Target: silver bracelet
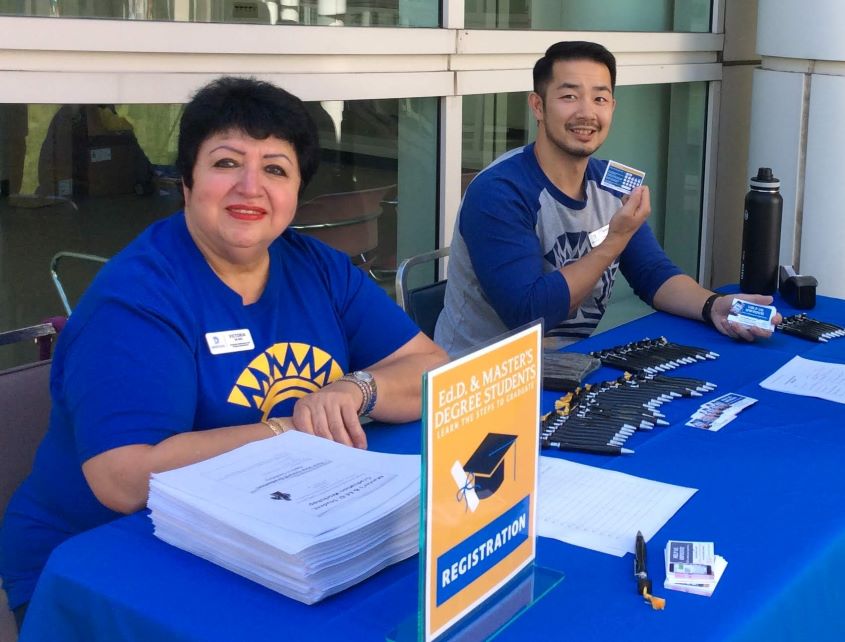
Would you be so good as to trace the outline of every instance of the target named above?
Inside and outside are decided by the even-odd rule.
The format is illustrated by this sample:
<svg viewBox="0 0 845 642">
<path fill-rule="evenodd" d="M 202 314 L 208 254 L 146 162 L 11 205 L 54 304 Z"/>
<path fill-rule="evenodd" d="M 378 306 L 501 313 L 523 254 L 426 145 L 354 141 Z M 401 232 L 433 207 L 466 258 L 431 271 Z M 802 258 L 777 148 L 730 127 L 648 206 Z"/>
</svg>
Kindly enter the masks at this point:
<svg viewBox="0 0 845 642">
<path fill-rule="evenodd" d="M 345 381 L 354 383 L 358 387 L 362 394 L 362 401 L 357 411 L 358 416 L 362 416 L 372 410 L 372 406 L 374 406 L 373 392 L 370 386 L 365 382 L 356 377 L 354 374 L 344 374 L 336 381 Z"/>
</svg>

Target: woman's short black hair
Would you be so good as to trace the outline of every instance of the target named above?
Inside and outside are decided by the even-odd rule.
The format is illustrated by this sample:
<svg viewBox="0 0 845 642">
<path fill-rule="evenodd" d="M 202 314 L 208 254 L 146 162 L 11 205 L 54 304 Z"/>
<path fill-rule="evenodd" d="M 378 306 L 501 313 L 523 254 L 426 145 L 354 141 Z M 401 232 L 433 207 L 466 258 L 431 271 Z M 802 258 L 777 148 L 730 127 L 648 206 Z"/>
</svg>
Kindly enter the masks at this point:
<svg viewBox="0 0 845 642">
<path fill-rule="evenodd" d="M 554 62 L 572 60 L 588 60 L 603 64 L 608 68 L 611 79 L 611 91 L 615 91 L 616 77 L 616 61 L 614 55 L 603 46 L 597 43 L 586 41 L 561 41 L 550 46 L 543 57 L 536 62 L 533 71 L 534 92 L 544 99 L 546 90 L 553 77 Z"/>
<path fill-rule="evenodd" d="M 270 83 L 250 78 L 225 76 L 217 79 L 199 89 L 185 108 L 181 117 L 176 165 L 186 187 L 191 188 L 193 184 L 193 171 L 200 146 L 211 136 L 232 130 L 240 131 L 258 140 L 274 136 L 291 144 L 296 152 L 302 181 L 300 193 L 312 178 L 319 164 L 320 149 L 317 129 L 301 100 L 288 92 Z"/>
</svg>

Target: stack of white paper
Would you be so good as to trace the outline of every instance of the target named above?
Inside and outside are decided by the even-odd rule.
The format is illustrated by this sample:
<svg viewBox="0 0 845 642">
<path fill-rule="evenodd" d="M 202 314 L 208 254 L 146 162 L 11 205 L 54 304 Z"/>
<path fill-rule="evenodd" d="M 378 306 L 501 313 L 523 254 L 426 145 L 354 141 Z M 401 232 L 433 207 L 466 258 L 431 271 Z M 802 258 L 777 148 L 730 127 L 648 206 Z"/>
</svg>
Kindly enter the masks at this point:
<svg viewBox="0 0 845 642">
<path fill-rule="evenodd" d="M 193 553 L 308 605 L 361 581 L 389 565 L 415 554 L 418 548 L 420 458 L 416 455 L 395 455 L 359 450 L 292 430 L 279 436 L 250 444 L 197 464 L 151 476 L 149 503 L 156 536 L 173 545 Z"/>
</svg>

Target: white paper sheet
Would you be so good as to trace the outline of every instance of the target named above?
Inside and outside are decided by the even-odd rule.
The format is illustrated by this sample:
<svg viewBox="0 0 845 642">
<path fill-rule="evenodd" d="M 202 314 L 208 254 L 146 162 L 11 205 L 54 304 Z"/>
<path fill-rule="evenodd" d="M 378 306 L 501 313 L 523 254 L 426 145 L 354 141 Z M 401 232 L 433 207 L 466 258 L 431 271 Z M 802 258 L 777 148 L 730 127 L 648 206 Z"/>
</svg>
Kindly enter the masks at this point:
<svg viewBox="0 0 845 642">
<path fill-rule="evenodd" d="M 648 541 L 697 490 L 579 464 L 556 458 L 541 456 L 538 502 L 538 534 L 594 550 L 618 556 L 634 551 L 636 533 L 640 530 Z"/>
<path fill-rule="evenodd" d="M 205 461 L 152 476 L 151 486 L 170 489 L 175 496 L 192 497 L 197 506 L 213 504 L 228 513 L 233 524 L 239 527 L 238 514 L 255 524 L 282 525 L 286 531 L 305 534 L 310 538 L 339 530 L 353 530 L 370 521 L 369 514 L 381 515 L 419 493 L 419 455 L 392 455 L 355 449 L 296 431 L 290 431 L 277 437 L 252 443 Z M 276 500 L 270 496 L 277 492 L 285 493 L 284 499 Z"/>
<path fill-rule="evenodd" d="M 279 436 L 246 445 L 213 458 L 186 467 L 152 475 L 148 503 L 156 537 L 309 605 L 417 552 L 419 539 L 420 456 L 396 455 L 359 450 L 291 430 Z"/>
<path fill-rule="evenodd" d="M 840 403 L 845 403 L 845 365 L 815 361 L 796 356 L 775 372 L 760 383 L 761 387 L 776 391 L 806 396 L 816 397 Z"/>
</svg>

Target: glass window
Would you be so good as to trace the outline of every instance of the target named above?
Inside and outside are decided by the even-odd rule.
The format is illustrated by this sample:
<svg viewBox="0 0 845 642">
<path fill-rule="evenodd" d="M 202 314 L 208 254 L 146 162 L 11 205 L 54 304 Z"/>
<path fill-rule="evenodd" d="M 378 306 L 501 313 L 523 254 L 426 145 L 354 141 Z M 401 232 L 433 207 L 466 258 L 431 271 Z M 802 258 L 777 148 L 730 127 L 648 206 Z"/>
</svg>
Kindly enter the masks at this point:
<svg viewBox="0 0 845 642">
<path fill-rule="evenodd" d="M 597 154 L 601 158 L 612 159 L 645 171 L 650 190 L 652 211 L 649 224 L 670 258 L 687 274 L 696 277 L 698 272 L 702 215 L 703 171 L 706 122 L 707 82 L 616 87 L 617 103 L 612 128 L 607 140 Z M 515 93 L 466 96 L 463 103 L 463 172 L 465 177 L 472 176 L 506 150 L 525 144 L 535 138 L 536 125 L 527 106 L 527 93 Z M 637 298 L 621 275 L 615 283 L 611 302 L 600 329 L 614 326 L 652 310 Z"/>
<path fill-rule="evenodd" d="M 564 0 L 558 3 L 545 0 L 465 0 L 465 27 L 471 29 L 522 29 L 581 31 L 700 32 L 710 32 L 711 10 L 711 0 L 621 0 L 606 0 L 602 2 L 591 0 Z"/>
<path fill-rule="evenodd" d="M 318 125 L 323 153 L 320 169 L 303 195 L 293 224 L 304 232 L 313 235 L 346 252 L 381 285 L 392 294 L 397 263 L 410 256 L 434 249 L 437 236 L 436 220 L 437 144 L 438 98 L 404 98 L 395 99 L 344 101 L 325 101 L 308 104 L 313 118 Z"/>
<path fill-rule="evenodd" d="M 439 25 L 439 0 L 193 0 L 189 2 L 185 0 L 0 0 L 0 15 L 173 21 L 270 24 L 324 25 L 339 26 L 390 26 L 435 27 Z"/>
<path fill-rule="evenodd" d="M 102 264 L 75 254 L 111 257 L 152 222 L 182 208 L 181 182 L 174 169 L 181 105 L 6 105 L 0 107 L 0 332 L 36 324 L 48 318 L 66 314 L 50 273 L 51 261 L 58 252 L 66 253 L 57 266 L 59 282 L 72 308 Z M 323 160 L 317 174 L 303 193 L 293 225 L 349 254 L 356 263 L 392 294 L 397 261 L 434 248 L 436 239 L 437 98 L 406 98 L 402 99 L 316 102 L 306 103 L 320 130 Z M 0 347 L 0 369 L 34 360 L 38 352 L 33 345 Z"/>
</svg>

